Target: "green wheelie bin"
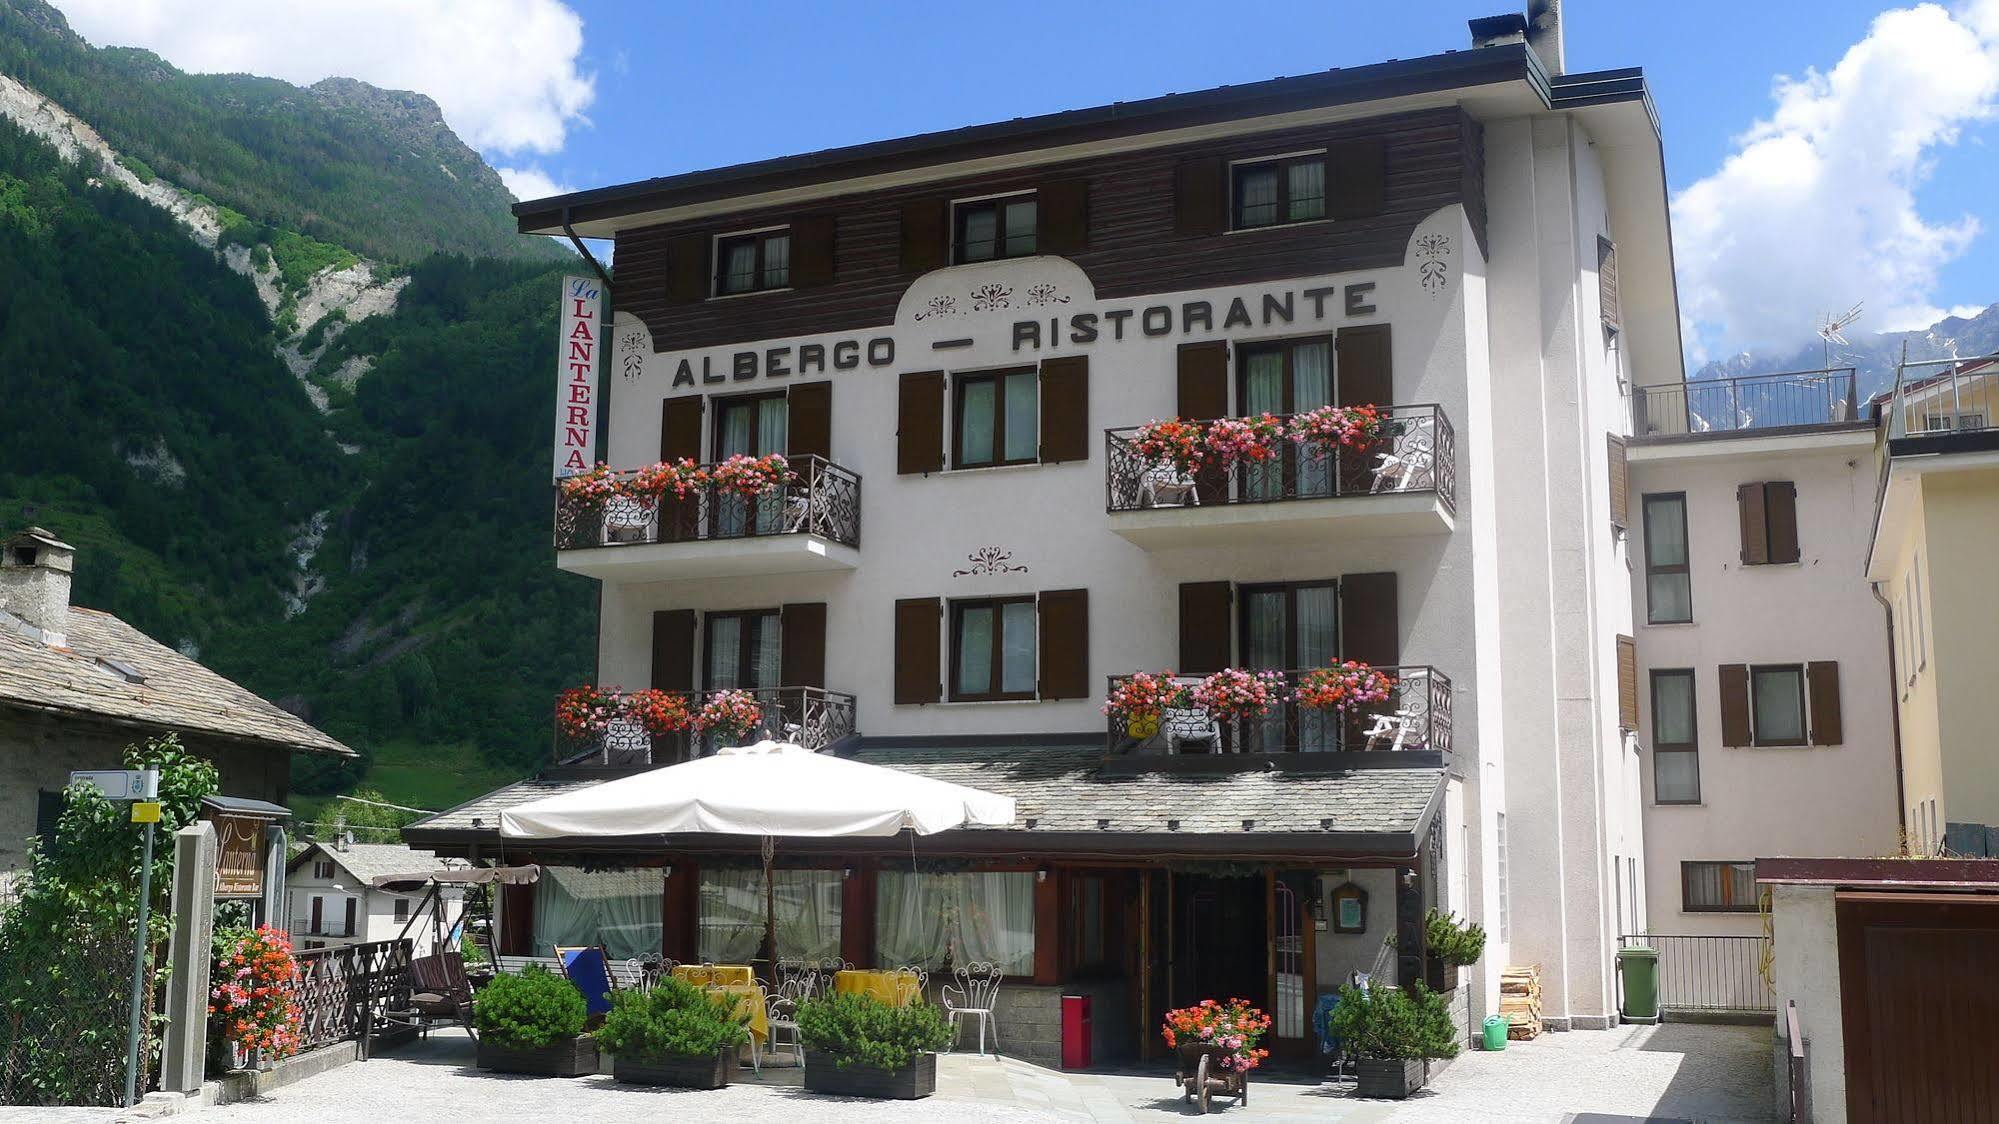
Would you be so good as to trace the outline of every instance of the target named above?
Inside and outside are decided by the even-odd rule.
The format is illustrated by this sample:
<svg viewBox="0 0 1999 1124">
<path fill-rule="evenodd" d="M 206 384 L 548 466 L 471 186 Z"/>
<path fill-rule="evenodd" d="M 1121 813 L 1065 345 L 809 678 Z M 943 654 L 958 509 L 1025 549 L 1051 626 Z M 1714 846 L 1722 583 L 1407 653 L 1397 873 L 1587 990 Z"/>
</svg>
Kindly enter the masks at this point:
<svg viewBox="0 0 1999 1124">
<path fill-rule="evenodd" d="M 1658 953 L 1656 949 L 1645 947 L 1626 947 L 1617 951 L 1617 962 L 1622 984 L 1622 998 L 1621 1013 L 1625 1021 L 1636 1023 L 1656 1023 L 1659 1019 L 1658 982 Z"/>
</svg>

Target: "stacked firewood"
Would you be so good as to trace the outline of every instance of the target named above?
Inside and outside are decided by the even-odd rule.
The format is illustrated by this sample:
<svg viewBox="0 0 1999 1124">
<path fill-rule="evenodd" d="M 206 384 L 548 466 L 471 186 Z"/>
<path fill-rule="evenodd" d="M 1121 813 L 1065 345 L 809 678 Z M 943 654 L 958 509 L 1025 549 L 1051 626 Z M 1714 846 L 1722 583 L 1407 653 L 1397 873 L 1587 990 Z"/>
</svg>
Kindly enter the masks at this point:
<svg viewBox="0 0 1999 1124">
<path fill-rule="evenodd" d="M 1532 1040 L 1543 1031 L 1540 978 L 1538 965 L 1507 967 L 1502 973 L 1500 984 L 1500 1012 L 1509 1022 L 1508 1037 L 1514 1040 Z"/>
</svg>

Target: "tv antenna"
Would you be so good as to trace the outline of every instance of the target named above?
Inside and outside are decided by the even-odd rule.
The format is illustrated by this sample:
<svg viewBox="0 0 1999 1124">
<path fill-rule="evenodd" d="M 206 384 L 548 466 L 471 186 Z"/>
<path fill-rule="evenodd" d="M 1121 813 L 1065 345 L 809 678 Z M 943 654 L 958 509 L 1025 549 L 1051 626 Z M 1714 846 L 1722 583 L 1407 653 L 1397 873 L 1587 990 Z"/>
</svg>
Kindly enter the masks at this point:
<svg viewBox="0 0 1999 1124">
<path fill-rule="evenodd" d="M 1855 304 L 1844 313 L 1836 316 L 1829 313 L 1825 315 L 1817 333 L 1821 336 L 1823 343 L 1823 358 L 1824 366 L 1829 368 L 1831 364 L 1831 350 L 1834 345 L 1849 346 L 1849 342 L 1842 333 L 1844 329 L 1858 319 L 1865 301 Z"/>
</svg>

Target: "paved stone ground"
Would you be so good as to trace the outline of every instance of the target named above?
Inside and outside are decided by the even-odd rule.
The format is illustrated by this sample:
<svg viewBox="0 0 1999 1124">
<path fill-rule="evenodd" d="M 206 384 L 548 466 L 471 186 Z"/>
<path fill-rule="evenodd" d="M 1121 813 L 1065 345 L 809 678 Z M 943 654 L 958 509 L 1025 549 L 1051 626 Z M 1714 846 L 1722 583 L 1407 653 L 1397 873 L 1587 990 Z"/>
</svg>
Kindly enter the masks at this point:
<svg viewBox="0 0 1999 1124">
<path fill-rule="evenodd" d="M 439 1031 L 430 1041 L 301 1081 L 260 1101 L 210 1108 L 190 1118 L 190 1124 L 383 1124 L 418 1120 L 614 1122 L 663 1117 L 705 1121 L 873 1122 L 947 1120 L 955 1124 L 1010 1124 L 1047 1121 L 1116 1124 L 1192 1116 L 1166 1072 L 1068 1074 L 1007 1060 L 953 1054 L 941 1059 L 938 1096 L 921 1102 L 901 1103 L 826 1098 L 802 1092 L 798 1070 L 767 1066 L 764 1076 L 715 1093 L 622 1086 L 605 1076 L 567 1080 L 489 1075 L 472 1067 L 470 1043 L 458 1032 Z M 1770 1032 L 1767 1028 L 1670 1024 L 1548 1035 L 1498 1053 L 1468 1053 L 1449 1065 L 1432 1086 L 1406 1102 L 1360 1100 L 1335 1084 L 1277 1075 L 1253 1080 L 1250 1106 L 1220 1111 L 1227 1121 L 1332 1120 L 1360 1124 L 1463 1121 L 1548 1122 L 1661 1119 L 1724 1122 L 1771 1120 Z M 0 1108 L 0 1121 L 110 1119 L 117 1115 L 36 1115 L 37 1110 Z"/>
</svg>

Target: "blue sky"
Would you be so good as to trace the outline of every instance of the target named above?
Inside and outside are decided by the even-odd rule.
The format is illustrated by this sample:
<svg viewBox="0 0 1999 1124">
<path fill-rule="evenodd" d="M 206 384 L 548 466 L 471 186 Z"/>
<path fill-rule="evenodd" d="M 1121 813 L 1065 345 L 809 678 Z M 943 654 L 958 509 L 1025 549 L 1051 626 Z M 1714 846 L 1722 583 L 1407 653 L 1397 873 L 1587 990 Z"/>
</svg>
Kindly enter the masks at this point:
<svg viewBox="0 0 1999 1124">
<path fill-rule="evenodd" d="M 287 21 L 270 21 L 255 0 L 55 0 L 93 42 L 148 45 L 187 70 L 243 69 L 305 83 L 335 72 L 433 95 L 456 130 L 483 151 L 520 195 L 531 196 L 1039 113 L 1464 48 L 1467 19 L 1506 10 L 1505 0 L 1420 0 L 1396 4 L 1327 0 L 1243 12 L 1243 32 L 1218 28 L 1213 4 L 1171 0 L 1138 6 L 1014 0 L 1000 8 L 935 0 L 839 4 L 782 0 L 722 4 L 598 0 L 289 0 Z M 1999 299 L 1993 112 L 1999 108 L 1999 0 L 1890 5 L 1875 0 L 1567 0 L 1569 69 L 1644 68 L 1663 119 L 1690 359 L 1799 340 L 1819 313 L 1866 299 L 1862 329 L 1905 328 Z M 1777 96 L 1781 77 L 1803 80 Z"/>
</svg>

